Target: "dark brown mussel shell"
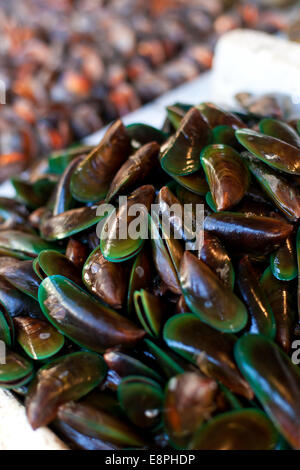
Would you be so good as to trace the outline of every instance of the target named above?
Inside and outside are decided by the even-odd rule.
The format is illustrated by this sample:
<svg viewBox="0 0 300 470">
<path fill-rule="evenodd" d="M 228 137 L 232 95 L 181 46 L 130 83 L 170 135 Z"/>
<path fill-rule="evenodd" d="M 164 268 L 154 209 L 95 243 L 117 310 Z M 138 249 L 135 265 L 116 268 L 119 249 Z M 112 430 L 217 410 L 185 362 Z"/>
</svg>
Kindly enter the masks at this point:
<svg viewBox="0 0 300 470">
<path fill-rule="evenodd" d="M 135 376 L 128 376 L 122 380 L 118 388 L 118 396 L 119 402 L 124 412 L 132 423 L 139 428 L 151 429 L 158 425 L 161 421 L 161 415 L 163 407 L 163 393 L 160 385 L 151 379 L 145 377 Z"/>
<path fill-rule="evenodd" d="M 263 412 L 257 409 L 250 409 L 236 410 L 221 414 L 215 417 L 201 427 L 196 433 L 189 445 L 189 450 L 274 450 L 279 438 L 278 434 L 271 422 Z"/>
<path fill-rule="evenodd" d="M 148 233 L 147 228 L 148 213 L 150 210 L 151 205 L 154 200 L 155 192 L 154 187 L 150 185 L 144 185 L 133 191 L 127 199 L 125 204 L 121 204 L 117 210 L 112 212 L 103 225 L 100 238 L 100 244 L 101 252 L 108 261 L 117 262 L 125 261 L 136 255 L 142 248 Z M 134 238 L 130 236 L 130 229 L 132 223 L 135 229 L 140 228 L 139 236 Z M 130 212 L 134 205 L 136 210 L 133 217 Z M 122 227 L 126 227 L 126 234 L 122 236 Z M 139 215 L 137 217 L 137 211 Z"/>
<path fill-rule="evenodd" d="M 107 215 L 107 212 L 101 210 L 101 206 L 103 202 L 98 205 L 86 206 L 69 210 L 54 216 L 44 219 L 41 225 L 41 233 L 44 239 L 51 241 L 52 240 L 61 240 L 78 233 L 96 224 Z M 1 251 L 1 244 L 0 249 Z"/>
<path fill-rule="evenodd" d="M 50 276 L 43 281 L 39 289 L 39 302 L 44 314 L 51 323 L 61 332 L 80 345 L 97 352 L 102 352 L 109 348 L 117 345 L 132 346 L 145 335 L 145 332 L 137 327 L 131 322 L 97 300 L 63 276 Z"/>
<path fill-rule="evenodd" d="M 164 406 L 164 423 L 165 429 L 171 440 L 176 447 L 184 448 L 188 443 L 193 435 L 204 421 L 208 420 L 216 409 L 216 397 L 218 386 L 215 380 L 198 373 L 192 372 L 188 372 L 172 377 L 168 383 L 166 388 Z"/>
<path fill-rule="evenodd" d="M 32 362 L 7 348 L 5 350 L 5 363 L 0 362 L 0 388 L 10 389 L 21 386 L 25 384 L 31 380 L 33 376 L 33 366 Z"/>
<path fill-rule="evenodd" d="M 296 309 L 294 305 L 294 287 L 290 282 L 284 281 L 280 281 L 272 275 L 271 268 L 267 268 L 260 280 L 261 285 L 266 294 L 274 315 L 276 324 L 276 341 L 287 354 L 290 351 L 292 339 L 293 330 L 296 319 Z"/>
<path fill-rule="evenodd" d="M 42 274 L 43 279 L 46 277 L 53 275 L 61 275 L 66 277 L 74 282 L 79 285 L 81 285 L 81 274 L 79 269 L 64 255 L 54 250 L 43 250 L 39 255 L 37 259 L 39 273 Z"/>
<path fill-rule="evenodd" d="M 29 357 L 35 360 L 43 360 L 55 355 L 64 346 L 64 337 L 51 325 L 46 321 L 29 317 L 19 316 L 14 319 L 14 323 L 16 331 L 16 339 Z"/>
<path fill-rule="evenodd" d="M 248 167 L 263 189 L 280 211 L 292 221 L 297 221 L 300 217 L 300 190 L 297 186 L 293 186 L 286 176 L 284 176 L 263 163 L 250 159 L 247 163 Z"/>
<path fill-rule="evenodd" d="M 300 175 L 300 149 L 274 137 L 267 136 L 258 132 L 248 129 L 244 129 L 236 131 L 236 136 L 238 140 L 247 150 L 265 163 L 274 168 L 288 174 Z"/>
<path fill-rule="evenodd" d="M 82 275 L 83 282 L 89 291 L 94 294 L 112 307 L 118 309 L 122 307 L 126 294 L 128 281 L 127 277 L 128 271 L 128 265 L 125 263 L 114 263 L 105 259 L 99 247 L 97 247 L 90 255 L 86 261 L 83 268 Z"/>
<path fill-rule="evenodd" d="M 296 130 L 288 124 L 282 121 L 271 118 L 264 118 L 259 124 L 260 131 L 264 134 L 274 137 L 283 141 L 293 146 L 300 148 L 300 137 Z"/>
<path fill-rule="evenodd" d="M 138 431 L 133 428 L 123 420 L 107 412 L 107 411 L 98 409 L 86 403 L 75 403 L 71 401 L 59 407 L 58 414 L 59 419 L 70 426 L 77 431 L 89 437 L 99 439 L 112 444 L 123 447 L 142 447 L 145 445 L 145 441 Z"/>
<path fill-rule="evenodd" d="M 205 147 L 201 154 L 201 162 L 205 172 L 212 196 L 218 211 L 222 211 L 227 210 L 236 205 L 242 199 L 245 194 L 249 184 L 249 174 L 248 170 L 240 156 L 232 147 L 226 145 L 216 144 Z"/>
<path fill-rule="evenodd" d="M 133 123 L 126 126 L 126 130 L 132 142 L 132 146 L 142 146 L 149 143 L 154 141 L 158 143 L 161 144 L 166 140 L 167 136 L 165 132 L 154 127 L 143 123 Z"/>
<path fill-rule="evenodd" d="M 257 399 L 258 399 L 271 420 L 288 442 L 296 449 L 300 449 L 300 432 L 298 424 L 300 417 L 300 371 L 298 367 L 292 363 L 289 357 L 274 343 L 269 339 L 261 335 L 255 335 L 247 334 L 239 339 L 235 347 L 235 356 L 238 366 L 253 390 Z"/>
<path fill-rule="evenodd" d="M 272 252 L 281 245 L 292 232 L 293 226 L 281 220 L 269 217 L 247 216 L 241 213 L 225 212 L 221 212 L 206 216 L 204 223 L 204 229 L 210 233 L 216 236 L 225 243 L 225 246 L 237 252 L 253 254 L 266 254 Z"/>
<path fill-rule="evenodd" d="M 248 330 L 252 333 L 261 333 L 273 339 L 275 337 L 276 329 L 276 323 L 267 295 L 262 288 L 257 277 L 255 270 L 247 256 L 244 256 L 239 263 L 237 281 L 240 292 L 249 313 L 249 321 Z"/>
<path fill-rule="evenodd" d="M 54 419 L 57 413 L 59 406 L 72 400 L 76 400 L 90 392 L 94 388 L 105 378 L 107 368 L 101 356 L 91 352 L 78 352 L 57 358 L 39 369 L 26 399 L 26 411 L 28 419 L 33 429 L 36 429 L 49 423 Z"/>
<path fill-rule="evenodd" d="M 205 231 L 204 232 L 203 246 L 200 251 L 200 258 L 220 279 L 227 288 L 233 289 L 235 280 L 235 276 L 234 269 L 229 256 L 225 249 L 222 245 L 218 238 Z"/>
<path fill-rule="evenodd" d="M 151 170 L 153 170 L 158 164 L 159 145 L 155 142 L 150 142 L 137 150 L 133 155 L 132 154 L 121 167 L 116 174 L 110 185 L 108 192 L 106 196 L 106 201 L 109 202 L 119 194 L 126 194 L 129 190 L 131 191 L 136 185 L 141 185 Z"/>
<path fill-rule="evenodd" d="M 28 260 L 19 260 L 15 258 L 9 257 L 0 257 L 0 275 L 8 281 L 12 285 L 17 289 L 26 294 L 37 300 L 38 294 L 38 289 L 40 284 L 40 280 L 33 270 L 32 261 Z"/>
<path fill-rule="evenodd" d="M 235 393 L 242 395 L 249 399 L 253 399 L 253 392 L 238 370 L 233 357 L 233 349 L 236 342 L 236 337 L 231 334 L 226 334 L 216 330 L 203 322 L 193 314 L 180 314 L 170 318 L 164 328 L 164 339 L 169 347 L 191 362 L 197 365 L 204 374 L 209 377 L 219 381 Z"/>
<path fill-rule="evenodd" d="M 230 126 L 235 129 L 245 128 L 247 126 L 243 122 L 238 116 L 234 114 L 224 110 L 218 106 L 212 103 L 204 102 L 197 106 L 201 113 L 205 118 L 209 124 L 211 128 L 214 128 L 221 125 L 225 125 Z"/>
<path fill-rule="evenodd" d="M 86 261 L 88 254 L 88 247 L 84 244 L 77 240 L 73 238 L 70 238 L 67 245 L 66 250 L 66 256 L 76 267 L 81 269 L 83 266 L 85 261 Z"/>
<path fill-rule="evenodd" d="M 186 250 L 183 257 L 180 269 L 180 279 L 182 291 L 186 302 L 191 311 L 206 323 L 219 330 L 225 332 L 237 332 L 244 328 L 248 319 L 247 311 L 244 305 L 235 295 L 230 289 L 225 287 L 214 272 L 202 261 Z"/>
<path fill-rule="evenodd" d="M 19 315 L 29 315 L 33 317 L 41 317 L 42 313 L 38 302 L 33 298 L 25 294 L 15 287 L 3 277 L 0 276 L 0 309 L 2 305 L 5 312 L 12 318 L 13 318 Z"/>
<path fill-rule="evenodd" d="M 206 121 L 201 115 L 198 109 L 192 108 L 184 117 L 175 135 L 173 136 L 165 143 L 161 152 L 161 164 L 163 169 L 168 173 L 177 176 L 188 175 L 197 171 L 200 167 L 200 162 L 199 157 L 201 150 L 211 141 L 211 131 Z"/>
<path fill-rule="evenodd" d="M 72 175 L 70 188 L 74 199 L 84 202 L 95 202 L 105 197 L 111 181 L 115 174 L 130 154 L 131 149 L 130 138 L 124 126 L 120 120 L 118 120 L 110 126 L 100 143 L 78 166 Z"/>
<path fill-rule="evenodd" d="M 209 188 L 203 171 L 204 170 L 200 169 L 199 170 L 192 174 L 179 176 L 171 175 L 172 177 L 179 185 L 197 195 L 198 195 L 202 196 L 206 194 Z"/>
<path fill-rule="evenodd" d="M 111 383 L 109 388 L 116 389 L 122 379 L 130 375 L 136 375 L 140 376 L 147 377 L 155 381 L 160 383 L 162 379 L 156 371 L 140 360 L 121 351 L 115 350 L 108 350 L 103 356 L 106 363 L 109 369 L 109 373 L 113 372 L 113 383 Z"/>
</svg>

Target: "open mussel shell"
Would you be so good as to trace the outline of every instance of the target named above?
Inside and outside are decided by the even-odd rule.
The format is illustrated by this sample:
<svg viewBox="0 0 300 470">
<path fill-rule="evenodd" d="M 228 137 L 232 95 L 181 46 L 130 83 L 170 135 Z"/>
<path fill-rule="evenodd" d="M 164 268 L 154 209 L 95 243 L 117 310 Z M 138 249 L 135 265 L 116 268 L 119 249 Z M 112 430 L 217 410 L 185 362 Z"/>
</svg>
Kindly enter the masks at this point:
<svg viewBox="0 0 300 470">
<path fill-rule="evenodd" d="M 136 185 L 140 185 L 148 175 L 158 164 L 159 145 L 155 142 L 150 142 L 140 148 L 132 155 L 131 155 L 121 167 L 116 174 L 110 185 L 108 192 L 106 196 L 106 201 L 108 202 L 115 198 L 119 194 L 126 194 L 129 190 L 131 191 Z"/>
<path fill-rule="evenodd" d="M 227 252 L 218 239 L 218 238 L 205 231 L 204 230 L 204 234 L 203 245 L 200 251 L 200 258 L 219 278 L 226 287 L 232 290 L 234 286 L 235 276 L 234 269 L 229 256 Z"/>
<path fill-rule="evenodd" d="M 249 321 L 248 330 L 252 333 L 261 333 L 273 339 L 275 337 L 276 329 L 276 322 L 267 296 L 260 284 L 255 271 L 247 255 L 239 262 L 237 282 L 240 292 L 249 313 Z"/>
<path fill-rule="evenodd" d="M 259 124 L 260 131 L 264 134 L 281 140 L 295 147 L 300 148 L 300 137 L 293 127 L 286 123 L 282 121 L 276 119 L 270 118 L 264 118 Z"/>
<path fill-rule="evenodd" d="M 109 372 L 113 371 L 114 375 L 114 381 L 116 385 L 115 387 L 111 383 L 111 388 L 116 388 L 122 379 L 130 375 L 136 375 L 140 376 L 147 377 L 157 382 L 161 383 L 162 379 L 158 373 L 154 369 L 147 366 L 144 362 L 121 351 L 114 350 L 110 350 L 105 352 L 103 356 L 105 361 L 109 368 Z"/>
<path fill-rule="evenodd" d="M 5 388 L 10 389 L 21 386 L 25 384 L 31 380 L 33 376 L 33 364 L 29 360 L 10 350 L 6 347 L 5 356 L 5 364 L 0 362 L 0 388 Z"/>
<path fill-rule="evenodd" d="M 127 298 L 127 310 L 130 317 L 133 317 L 134 292 L 141 289 L 149 288 L 153 279 L 152 270 L 153 272 L 150 250 L 146 244 L 143 248 L 139 253 L 133 263 L 130 274 Z"/>
<path fill-rule="evenodd" d="M 147 236 L 148 231 L 148 214 L 155 195 L 154 187 L 150 185 L 144 185 L 133 191 L 127 199 L 126 204 L 121 204 L 117 210 L 112 212 L 105 222 L 101 231 L 100 244 L 101 251 L 103 255 L 108 261 L 119 262 L 127 260 L 133 257 L 141 250 Z M 126 233 L 123 234 L 125 227 Z"/>
<path fill-rule="evenodd" d="M 227 111 L 226 111 L 212 103 L 204 102 L 197 106 L 202 115 L 204 116 L 208 123 L 211 128 L 215 128 L 222 125 L 230 126 L 234 129 L 238 129 L 246 127 L 242 120 L 236 115 Z"/>
<path fill-rule="evenodd" d="M 188 111 L 182 120 L 176 134 L 172 137 L 164 144 L 161 155 L 161 163 L 162 167 L 167 173 L 176 175 L 177 176 L 188 175 L 197 171 L 200 167 L 199 155 L 203 147 L 204 147 L 211 141 L 211 131 L 205 119 L 204 119 L 196 108 L 193 108 L 189 111 Z"/>
<path fill-rule="evenodd" d="M 19 316 L 14 319 L 14 323 L 16 331 L 16 340 L 24 350 L 29 357 L 35 360 L 43 360 L 55 355 L 64 346 L 64 336 L 59 333 L 55 328 L 46 321 L 29 317 Z"/>
<path fill-rule="evenodd" d="M 298 367 L 293 364 L 288 356 L 272 341 L 261 335 L 255 335 L 247 334 L 239 339 L 235 347 L 235 357 L 239 367 L 269 417 L 281 433 L 294 448 L 300 449 L 300 433 L 298 424 L 300 417 L 300 371 Z"/>
<path fill-rule="evenodd" d="M 131 149 L 130 138 L 124 126 L 120 120 L 118 120 L 110 126 L 100 143 L 78 166 L 72 175 L 70 188 L 72 194 L 75 199 L 84 202 L 95 202 L 105 197 L 111 181 L 115 174 L 130 154 Z"/>
<path fill-rule="evenodd" d="M 87 436 L 98 439 L 123 447 L 142 447 L 145 445 L 145 441 L 138 431 L 133 428 L 123 420 L 103 410 L 94 407 L 86 403 L 78 403 L 70 402 L 59 407 L 58 414 L 59 419 L 70 426 L 77 431 L 82 433 Z"/>
<path fill-rule="evenodd" d="M 287 281 L 292 280 L 297 277 L 298 271 L 297 265 L 296 246 L 296 241 L 294 236 L 292 233 L 285 241 L 279 249 L 275 252 L 271 254 L 270 263 L 271 269 L 274 276 L 278 279 L 283 281 Z"/>
<path fill-rule="evenodd" d="M 248 187 L 250 179 L 248 170 L 238 153 L 230 146 L 219 144 L 214 144 L 206 147 L 201 154 L 201 162 L 205 172 L 212 196 L 218 211 L 227 210 L 236 205 L 244 196 Z"/>
<path fill-rule="evenodd" d="M 242 410 L 236 410 L 224 413 L 216 416 L 198 430 L 192 439 L 189 445 L 189 450 L 271 450 L 275 449 L 278 439 L 278 434 L 271 422 L 263 412 L 257 409 L 244 409 Z"/>
<path fill-rule="evenodd" d="M 33 429 L 36 429 L 49 423 L 55 418 L 59 406 L 72 400 L 76 400 L 90 392 L 94 388 L 101 383 L 105 376 L 107 368 L 103 359 L 98 354 L 82 351 L 62 356 L 52 361 L 41 368 L 38 372 L 32 384 L 28 395 L 26 399 L 26 411 L 28 419 Z"/>
<path fill-rule="evenodd" d="M 139 291 L 135 291 L 134 296 L 134 303 L 137 316 L 144 329 L 152 336 L 158 337 L 161 331 L 163 323 L 163 319 L 166 314 L 166 306 L 164 302 L 161 298 L 150 293 L 143 289 Z"/>
<path fill-rule="evenodd" d="M 38 236 L 33 234 L 22 232 L 15 230 L 8 230 L 6 231 L 0 231 L 0 255 L 4 255 L 11 256 L 15 257 L 19 259 L 30 259 L 36 257 L 42 250 L 54 248 L 54 244 L 49 243 Z M 55 249 L 57 248 L 55 245 Z"/>
<path fill-rule="evenodd" d="M 19 260 L 15 258 L 9 257 L 0 257 L 0 275 L 8 281 L 12 285 L 17 289 L 37 300 L 38 294 L 38 289 L 40 284 L 40 280 L 34 271 L 33 266 L 33 262 L 30 260 Z"/>
<path fill-rule="evenodd" d="M 180 269 L 180 279 L 182 291 L 186 302 L 191 311 L 203 321 L 220 331 L 227 332 L 237 332 L 244 328 L 248 319 L 247 311 L 244 305 L 229 288 L 226 288 L 216 275 L 205 263 L 186 250 L 183 257 Z"/>
<path fill-rule="evenodd" d="M 300 217 L 300 190 L 296 185 L 292 185 L 288 178 L 274 170 L 270 167 L 258 161 L 250 160 L 247 163 L 249 169 L 266 193 L 283 214 L 293 221 L 297 221 Z"/>
<path fill-rule="evenodd" d="M 78 344 L 94 351 L 102 352 L 108 348 L 118 345 L 130 346 L 134 344 L 144 336 L 145 332 L 137 327 L 124 317 L 95 299 L 71 281 L 62 276 L 50 276 L 43 281 L 39 289 L 39 302 L 44 314 L 51 323 L 62 333 Z"/>
<path fill-rule="evenodd" d="M 51 241 L 52 240 L 61 240 L 83 231 L 96 224 L 107 215 L 107 212 L 101 211 L 99 216 L 99 209 L 103 203 L 102 201 L 99 205 L 86 206 L 69 210 L 49 218 L 44 219 L 41 225 L 41 233 L 44 239 Z M 1 244 L 0 249 L 1 251 Z"/>
<path fill-rule="evenodd" d="M 73 160 L 82 155 L 87 155 L 93 150 L 92 146 L 83 145 L 79 144 L 81 145 L 76 145 L 71 147 L 67 149 L 60 150 L 52 153 L 48 160 L 49 168 L 49 172 L 57 174 L 62 174 Z"/>
<path fill-rule="evenodd" d="M 193 314 L 180 314 L 170 318 L 165 325 L 163 335 L 168 346 L 189 361 L 197 365 L 205 375 L 219 381 L 235 393 L 242 395 L 249 399 L 253 399 L 253 393 L 246 381 L 242 377 L 235 363 L 233 355 L 233 349 L 236 342 L 236 337 L 231 334 L 226 334 L 216 330 L 203 322 Z"/>
<path fill-rule="evenodd" d="M 7 346 L 11 347 L 14 341 L 14 325 L 12 320 L 10 316 L 4 311 L 0 311 L 0 340 L 6 344 Z"/>
<path fill-rule="evenodd" d="M 118 396 L 119 402 L 124 412 L 132 423 L 137 427 L 149 429 L 158 425 L 161 420 L 161 414 L 163 406 L 163 393 L 161 387 L 154 381 L 146 377 L 134 376 L 128 376 L 122 380 L 118 388 Z"/>
<path fill-rule="evenodd" d="M 141 146 L 149 143 L 154 141 L 158 143 L 158 144 L 162 144 L 167 138 L 167 134 L 164 132 L 152 126 L 142 123 L 133 123 L 125 127 L 128 134 L 133 144 L 137 144 Z"/>
<path fill-rule="evenodd" d="M 270 268 L 267 268 L 263 274 L 260 281 L 262 287 L 266 295 L 272 309 L 276 324 L 276 341 L 285 352 L 289 353 L 291 345 L 294 325 L 296 318 L 296 309 L 294 305 L 294 287 L 290 282 L 279 280 L 273 276 Z"/>
<path fill-rule="evenodd" d="M 105 259 L 99 247 L 97 247 L 89 256 L 84 265 L 82 273 L 82 278 L 85 285 L 90 292 L 94 294 L 110 306 L 118 309 L 122 307 L 126 295 L 128 282 L 127 278 L 128 266 L 126 263 L 114 263 Z"/>
<path fill-rule="evenodd" d="M 79 269 L 64 255 L 54 250 L 43 250 L 39 255 L 37 259 L 39 273 L 45 278 L 52 275 L 61 275 L 71 280 L 76 284 L 81 285 L 81 274 Z"/>
<path fill-rule="evenodd" d="M 283 243 L 293 230 L 293 226 L 284 221 L 269 217 L 254 216 L 250 215 L 248 216 L 242 213 L 225 212 L 221 212 L 206 216 L 204 223 L 204 229 L 210 233 L 216 236 L 225 243 L 225 246 L 239 252 L 253 254 L 266 254 L 272 252 Z"/>
<path fill-rule="evenodd" d="M 217 381 L 194 372 L 187 372 L 173 377 L 168 383 L 166 388 L 164 406 L 164 423 L 165 429 L 173 444 L 177 447 L 184 448 L 188 443 L 193 435 L 204 421 L 210 418 L 212 414 L 216 409 L 216 395 L 218 388 Z"/>
<path fill-rule="evenodd" d="M 270 166 L 285 173 L 297 175 L 300 175 L 300 149 L 274 137 L 271 137 L 249 129 L 244 129 L 236 131 L 236 136 L 239 142 L 251 153 Z"/>
</svg>

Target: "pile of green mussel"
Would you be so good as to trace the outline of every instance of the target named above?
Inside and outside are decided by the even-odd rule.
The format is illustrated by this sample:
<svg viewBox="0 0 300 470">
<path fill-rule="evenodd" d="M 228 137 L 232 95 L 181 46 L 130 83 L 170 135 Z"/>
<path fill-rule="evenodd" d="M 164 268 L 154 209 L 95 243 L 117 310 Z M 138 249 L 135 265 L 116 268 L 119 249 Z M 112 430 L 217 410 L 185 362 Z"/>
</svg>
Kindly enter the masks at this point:
<svg viewBox="0 0 300 470">
<path fill-rule="evenodd" d="M 299 221 L 300 215 L 300 121 L 227 111 L 209 102 L 194 106 L 178 103 L 167 108 L 164 126 L 160 129 L 139 123 L 126 126 L 119 120 L 112 124 L 96 148 L 80 144 L 41 159 L 28 171 L 12 180 L 16 198 L 0 198 L 0 339 L 6 343 L 6 363 L 0 365 L 0 387 L 11 390 L 25 405 L 28 419 L 33 429 L 48 425 L 73 449 L 216 449 L 241 450 L 300 448 L 300 372 L 297 348 L 300 344 L 298 273 L 300 269 Z M 137 203 L 143 204 L 149 212 L 149 225 L 157 234 L 151 239 L 115 238 L 108 231 L 111 213 L 98 215 L 102 203 L 116 205 L 115 226 L 123 210 L 117 206 L 118 196 L 128 196 L 128 208 Z M 182 239 L 165 233 L 159 221 L 151 220 L 150 207 L 158 203 L 162 215 L 172 204 L 191 204 L 195 218 L 198 203 L 204 206 L 204 240 L 198 250 L 186 250 L 186 231 L 170 211 L 167 215 L 172 227 L 182 231 Z M 99 221 L 107 236 L 98 236 Z"/>
</svg>

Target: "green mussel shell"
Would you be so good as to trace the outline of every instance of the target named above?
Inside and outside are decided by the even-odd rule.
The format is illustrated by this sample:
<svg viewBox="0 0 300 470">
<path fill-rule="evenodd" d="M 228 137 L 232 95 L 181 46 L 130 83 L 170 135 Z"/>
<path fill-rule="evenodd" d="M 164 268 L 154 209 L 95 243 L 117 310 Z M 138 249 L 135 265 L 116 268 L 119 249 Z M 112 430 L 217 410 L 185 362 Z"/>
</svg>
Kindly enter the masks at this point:
<svg viewBox="0 0 300 470">
<path fill-rule="evenodd" d="M 201 320 L 222 332 L 237 332 L 244 328 L 248 319 L 247 311 L 244 305 L 232 291 L 226 287 L 206 264 L 188 251 L 185 251 L 180 269 L 180 280 L 182 290 L 186 303 L 193 313 L 198 316 Z"/>
<path fill-rule="evenodd" d="M 163 336 L 168 346 L 189 361 L 197 365 L 205 375 L 219 381 L 235 393 L 242 395 L 249 399 L 253 398 L 253 393 L 248 385 L 239 372 L 234 360 L 233 353 L 233 349 L 236 342 L 236 337 L 231 334 L 226 334 L 219 331 L 202 322 L 199 318 L 192 314 L 180 314 L 172 317 L 168 320 L 164 328 Z"/>
<path fill-rule="evenodd" d="M 219 278 L 226 287 L 233 290 L 234 286 L 235 276 L 234 269 L 229 256 L 225 249 L 217 238 L 207 232 L 204 231 L 204 236 L 203 245 L 200 251 L 200 258 Z"/>
<path fill-rule="evenodd" d="M 134 303 L 137 315 L 138 318 L 144 329 L 152 336 L 158 337 L 160 334 L 166 310 L 166 306 L 164 302 L 161 298 L 150 293 L 143 289 L 140 291 L 135 291 L 134 296 Z"/>
<path fill-rule="evenodd" d="M 72 194 L 75 199 L 84 202 L 95 202 L 104 198 L 108 190 L 110 183 L 116 172 L 124 162 L 130 154 L 131 149 L 130 138 L 124 126 L 120 120 L 118 120 L 110 126 L 100 143 L 78 166 L 72 175 L 70 188 Z"/>
<path fill-rule="evenodd" d="M 293 234 L 288 237 L 282 245 L 275 253 L 271 254 L 270 264 L 273 275 L 278 279 L 283 281 L 287 281 L 292 280 L 297 277 L 298 272 L 296 252 L 296 242 Z"/>
<path fill-rule="evenodd" d="M 39 266 L 39 273 L 42 273 L 43 278 L 54 275 L 61 275 L 71 280 L 78 285 L 81 285 L 81 274 L 79 269 L 64 255 L 54 250 L 45 250 L 40 253 L 38 257 L 37 262 Z"/>
<path fill-rule="evenodd" d="M 212 103 L 204 102 L 197 106 L 203 116 L 204 116 L 211 128 L 215 128 L 222 125 L 230 126 L 235 129 L 243 128 L 247 127 L 245 125 L 238 116 L 234 114 L 224 110 Z"/>
<path fill-rule="evenodd" d="M 0 363 L 0 387 L 10 389 L 20 386 L 28 382 L 32 379 L 33 375 L 33 364 L 28 360 L 13 351 L 6 348 L 5 355 L 5 364 Z"/>
<path fill-rule="evenodd" d="M 38 289 L 40 284 L 40 280 L 34 271 L 33 266 L 33 262 L 30 260 L 19 260 L 15 258 L 9 257 L 0 257 L 0 275 L 4 278 L 13 286 L 17 289 L 37 300 L 38 293 Z"/>
<path fill-rule="evenodd" d="M 240 338 L 235 347 L 235 357 L 238 365 L 241 371 L 249 383 L 259 401 L 272 421 L 281 433 L 292 446 L 298 449 L 300 448 L 300 432 L 298 424 L 300 417 L 300 371 L 298 367 L 293 364 L 288 356 L 272 341 L 261 335 L 255 335 L 247 334 Z"/>
<path fill-rule="evenodd" d="M 281 140 L 287 143 L 296 147 L 300 148 L 300 137 L 293 127 L 282 121 L 270 118 L 264 118 L 259 124 L 260 131 L 264 134 Z"/>
<path fill-rule="evenodd" d="M 101 232 L 100 246 L 102 254 L 108 261 L 119 262 L 127 260 L 133 257 L 141 250 L 147 235 L 147 226 L 148 214 L 155 195 L 154 187 L 150 185 L 146 185 L 140 187 L 131 193 L 127 200 L 126 204 L 121 204 L 117 210 L 112 212 L 105 222 Z M 138 209 L 134 216 L 130 214 L 130 208 L 135 205 Z M 122 226 L 128 229 L 124 237 L 122 235 Z M 130 233 L 131 226 L 136 233 L 131 238 Z"/>
<path fill-rule="evenodd" d="M 89 154 L 93 150 L 93 146 L 81 145 L 76 145 L 64 150 L 60 150 L 52 153 L 49 158 L 48 163 L 50 172 L 57 174 L 62 174 L 66 169 L 71 162 L 79 156 Z"/>
<path fill-rule="evenodd" d="M 278 439 L 278 434 L 270 421 L 264 413 L 257 409 L 244 409 L 242 410 L 236 410 L 221 414 L 215 417 L 201 427 L 196 433 L 189 446 L 189 450 L 270 450 L 275 449 Z"/>
<path fill-rule="evenodd" d="M 226 145 L 217 144 L 206 147 L 201 154 L 201 160 L 211 192 L 214 201 L 218 211 L 227 210 L 234 206 L 242 199 L 246 192 L 249 184 L 249 173 L 244 163 L 237 152 L 233 148 Z"/>
<path fill-rule="evenodd" d="M 176 175 L 177 176 L 188 175 L 197 171 L 200 167 L 199 155 L 203 147 L 204 147 L 211 141 L 211 131 L 207 123 L 196 108 L 192 108 L 184 117 L 175 135 L 169 139 L 163 148 L 161 156 L 161 163 L 162 167 L 167 173 Z"/>
<path fill-rule="evenodd" d="M 149 378 L 136 376 L 129 376 L 122 380 L 118 388 L 118 398 L 124 412 L 133 424 L 141 428 L 152 428 L 157 425 L 158 425 L 161 419 L 161 413 L 163 406 L 163 393 L 159 385 Z"/>
<path fill-rule="evenodd" d="M 57 358 L 39 369 L 32 385 L 26 399 L 26 411 L 28 419 L 33 429 L 36 429 L 49 423 L 54 419 L 57 413 L 59 406 L 72 400 L 76 400 L 90 392 L 94 388 L 101 383 L 105 376 L 107 368 L 103 359 L 97 354 L 90 352 L 78 352 Z"/>
<path fill-rule="evenodd" d="M 43 360 L 55 355 L 64 346 L 64 337 L 51 325 L 45 321 L 28 317 L 20 317 L 22 316 L 14 318 L 14 323 L 16 330 L 16 339 L 29 357 L 35 360 Z"/>
<path fill-rule="evenodd" d="M 270 166 L 285 173 L 297 175 L 300 175 L 300 149 L 293 146 L 274 137 L 267 136 L 256 131 L 245 129 L 236 131 L 236 136 L 239 142 L 251 153 Z"/>
<path fill-rule="evenodd" d="M 73 283 L 73 282 L 62 276 L 50 276 L 43 281 L 39 289 L 39 301 L 44 314 L 51 323 L 62 333 L 80 345 L 97 352 L 102 352 L 109 348 L 120 344 L 129 346 L 135 343 L 144 336 L 145 332 L 137 327 L 128 320 L 95 299 Z"/>
<path fill-rule="evenodd" d="M 49 249 L 53 248 L 54 245 L 49 243 L 41 238 L 39 236 L 14 230 L 9 230 L 5 231 L 0 231 L 0 254 L 5 254 L 13 256 L 22 259 L 28 259 L 36 257 L 42 250 Z"/>
</svg>

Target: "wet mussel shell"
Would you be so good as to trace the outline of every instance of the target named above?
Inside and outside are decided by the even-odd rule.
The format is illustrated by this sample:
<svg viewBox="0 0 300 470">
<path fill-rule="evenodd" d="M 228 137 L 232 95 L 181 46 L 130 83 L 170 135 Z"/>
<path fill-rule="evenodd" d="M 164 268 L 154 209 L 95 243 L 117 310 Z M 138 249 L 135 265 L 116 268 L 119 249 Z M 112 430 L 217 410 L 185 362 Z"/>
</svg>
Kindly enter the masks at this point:
<svg viewBox="0 0 300 470">
<path fill-rule="evenodd" d="M 62 276 L 55 275 L 47 278 L 42 282 L 39 291 L 39 300 L 41 308 L 47 319 L 62 333 L 78 344 L 96 352 L 102 352 L 109 348 L 120 344 L 129 346 L 133 345 L 145 335 L 144 331 L 136 326 L 130 321 L 88 294 L 71 281 Z"/>
<path fill-rule="evenodd" d="M 10 389 L 21 386 L 25 384 L 31 380 L 33 376 L 33 365 L 31 361 L 12 351 L 6 348 L 5 355 L 5 364 L 0 363 L 0 387 Z"/>
<path fill-rule="evenodd" d="M 36 429 L 49 423 L 54 419 L 57 413 L 59 406 L 72 400 L 76 400 L 90 392 L 94 388 L 105 378 L 107 368 L 105 363 L 101 356 L 91 352 L 78 352 L 57 358 L 39 369 L 26 398 L 26 411 L 28 419 L 33 429 Z"/>
</svg>

